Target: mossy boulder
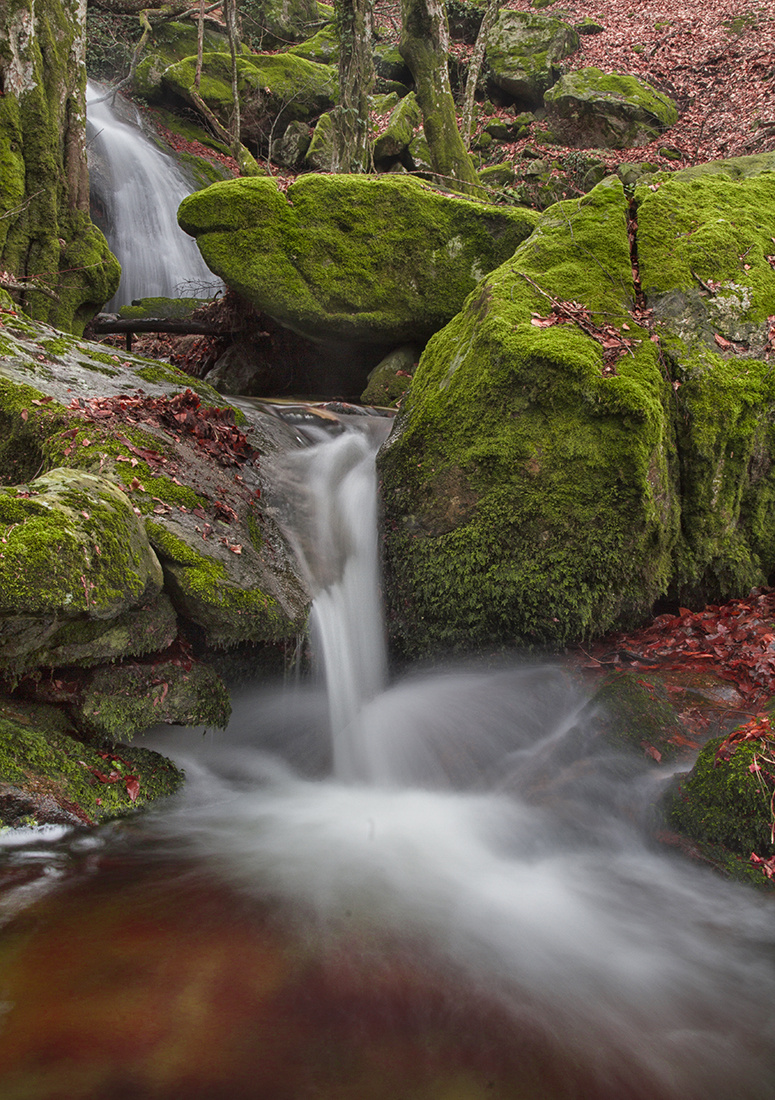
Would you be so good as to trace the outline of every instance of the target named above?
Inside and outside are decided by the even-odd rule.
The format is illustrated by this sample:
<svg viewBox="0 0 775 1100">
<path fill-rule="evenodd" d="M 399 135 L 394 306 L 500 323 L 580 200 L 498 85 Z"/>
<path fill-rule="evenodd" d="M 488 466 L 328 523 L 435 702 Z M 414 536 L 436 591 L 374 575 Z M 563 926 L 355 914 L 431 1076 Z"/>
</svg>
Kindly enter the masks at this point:
<svg viewBox="0 0 775 1100">
<path fill-rule="evenodd" d="M 85 69 L 83 65 L 85 5 L 76 0 L 20 0 L 0 8 L 0 71 L 3 77 L 0 99 L 0 268 L 20 280 L 25 289 L 13 293 L 29 315 L 77 333 L 115 292 L 121 271 L 101 232 L 92 223 L 89 216 L 89 189 L 85 150 Z"/>
<path fill-rule="evenodd" d="M 39 486 L 27 484 L 39 467 L 68 467 L 62 476 L 67 484 L 85 479 L 95 501 L 77 500 L 63 547 L 73 547 L 53 571 L 68 569 L 74 574 L 64 596 L 48 583 L 37 596 L 18 595 L 29 611 L 52 616 L 67 596 L 66 614 L 105 619 L 112 626 L 128 607 L 150 602 L 163 584 L 178 616 L 219 647 L 294 637 L 306 615 L 308 595 L 294 567 L 293 555 L 271 519 L 261 513 L 259 454 L 277 450 L 275 425 L 263 430 L 261 414 L 238 430 L 234 415 L 216 391 L 167 365 L 123 353 L 110 355 L 103 346 L 69 338 L 14 314 L 5 313 L 0 366 L 0 422 L 7 444 L 0 452 L 0 471 L 13 485 L 0 494 L 7 502 L 7 527 L 29 514 L 33 517 L 7 534 L 8 545 L 21 547 L 13 559 L 6 549 L 7 592 L 12 594 L 30 570 L 19 563 L 39 544 L 26 546 L 41 507 L 39 495 L 18 496 Z M 114 553 L 127 556 L 118 578 L 107 572 L 114 546 L 93 528 L 103 484 L 110 499 L 121 503 L 130 529 Z M 146 555 L 150 539 L 153 583 L 144 583 L 131 559 L 133 531 Z M 106 575 L 106 594 L 91 588 L 102 570 Z M 229 449 L 231 438 L 247 449 L 244 459 Z M 134 422 L 126 417 L 133 400 L 141 405 Z M 65 644 L 54 633 L 35 644 Z M 58 546 L 58 528 L 44 543 L 53 550 Z M 239 441 L 243 430 L 250 429 L 252 446 Z M 22 614 L 9 603 L 6 614 Z"/>
<path fill-rule="evenodd" d="M 93 825 L 129 814 L 153 800 L 171 795 L 183 783 L 183 775 L 170 760 L 151 750 L 121 745 L 103 749 L 83 742 L 62 711 L 49 706 L 21 702 L 0 697 L 0 823 L 7 826 L 37 826 L 46 824 Z"/>
<path fill-rule="evenodd" d="M 584 68 L 562 76 L 544 95 L 548 124 L 554 138 L 558 143 L 575 147 L 622 148 L 647 144 L 677 121 L 678 115 L 675 105 L 670 98 L 638 78 L 618 73 L 605 73 L 595 68 Z"/>
<path fill-rule="evenodd" d="M 163 74 L 168 67 L 188 57 L 196 56 L 198 33 L 196 24 L 174 21 L 158 24 L 153 28 L 145 50 L 133 74 L 132 87 L 135 94 L 151 102 L 163 102 L 165 97 Z M 229 52 L 229 44 L 227 35 L 205 24 L 203 48 L 207 53 Z M 248 53 L 247 47 L 242 48 Z"/>
<path fill-rule="evenodd" d="M 244 34 L 256 49 L 286 48 L 288 43 L 307 40 L 323 22 L 330 18 L 330 13 L 325 11 L 325 7 L 314 0 L 242 0 L 240 11 Z"/>
<path fill-rule="evenodd" d="M 333 170 L 335 157 L 334 144 L 334 120 L 331 112 L 325 112 L 318 119 L 311 136 L 304 158 L 304 165 L 306 170 L 316 172 L 329 172 Z"/>
<path fill-rule="evenodd" d="M 580 39 L 573 27 L 559 18 L 504 9 L 487 36 L 486 55 L 489 77 L 495 86 L 521 104 L 533 107 L 541 104 L 545 93 L 561 76 L 561 61 L 579 49 Z"/>
<path fill-rule="evenodd" d="M 237 60 L 238 83 L 241 106 L 241 132 L 243 142 L 255 150 L 265 150 L 270 136 L 281 136 L 286 126 L 293 120 L 309 121 L 334 107 L 338 94 L 338 76 L 336 67 L 317 63 L 289 53 L 240 55 Z M 205 53 L 199 93 L 224 127 L 228 128 L 232 109 L 231 56 L 227 53 Z M 167 93 L 196 108 L 194 96 L 196 57 L 188 57 L 168 67 L 163 74 L 163 82 Z"/>
<path fill-rule="evenodd" d="M 338 65 L 340 49 L 339 37 L 334 26 L 328 25 L 319 30 L 315 35 L 294 46 L 290 47 L 287 52 L 314 62 L 327 65 Z"/>
<path fill-rule="evenodd" d="M 227 725 L 231 710 L 228 693 L 217 673 L 206 664 L 163 660 L 150 663 L 124 662 L 99 668 L 88 674 L 80 684 L 78 701 L 69 707 L 72 718 L 79 730 L 93 737 L 124 740 L 155 725 L 163 723 L 187 726 L 202 725 L 223 728 Z"/>
<path fill-rule="evenodd" d="M 669 762 L 685 754 L 688 746 L 693 743 L 689 732 L 664 681 L 659 676 L 624 669 L 606 674 L 586 708 L 586 713 L 598 734 L 613 748 L 632 750 L 656 763 Z"/>
<path fill-rule="evenodd" d="M 282 167 L 295 168 L 300 166 L 308 152 L 312 138 L 312 133 L 308 124 L 301 121 L 291 121 L 287 127 L 282 137 L 272 143 L 269 153 L 272 161 Z"/>
<path fill-rule="evenodd" d="M 707 601 L 743 595 L 754 585 L 764 583 L 775 566 L 775 438 L 772 427 L 774 394 L 772 317 L 775 313 L 775 274 L 770 261 L 775 223 L 775 174 L 770 156 L 709 166 L 707 171 L 654 176 L 636 189 L 640 278 L 648 306 L 654 311 L 663 357 L 674 379 L 681 485 L 684 540 L 676 571 L 675 592 L 681 600 Z"/>
<path fill-rule="evenodd" d="M 407 151 L 416 133 L 422 126 L 422 113 L 413 92 L 400 100 L 390 115 L 385 129 L 374 142 L 373 153 L 375 163 L 393 160 L 399 157 Z"/>
<path fill-rule="evenodd" d="M 387 356 L 369 373 L 367 386 L 360 398 L 364 405 L 395 407 L 408 388 L 416 368 L 419 357 L 419 351 L 414 345 L 408 344 L 395 349 Z"/>
<path fill-rule="evenodd" d="M 313 340 L 335 339 L 377 343 L 424 339 L 451 319 L 483 275 L 511 255 L 532 229 L 537 216 L 531 211 L 509 209 L 442 195 L 409 178 L 307 175 L 298 179 L 284 195 L 272 180 L 239 180 L 216 185 L 186 199 L 179 209 L 179 224 L 195 237 L 208 266 L 259 309 Z"/>
<path fill-rule="evenodd" d="M 630 315 L 635 295 L 627 231 L 627 200 L 619 181 L 611 177 L 580 200 L 557 204 L 542 216 L 534 233 L 469 296 L 461 312 L 428 343 L 395 427 L 378 460 L 382 483 L 387 591 L 391 630 L 398 646 L 409 652 L 499 644 L 560 643 L 647 618 L 654 600 L 668 585 L 679 520 L 673 426 L 668 412 L 670 391 L 654 344 Z M 607 372 L 601 342 L 572 324 L 540 324 L 552 311 L 552 297 L 584 303 L 592 324 L 611 324 L 633 340 L 628 353 Z"/>
<path fill-rule="evenodd" d="M 708 855 L 718 855 L 723 853 L 748 860 L 752 852 L 766 859 L 773 854 L 772 834 L 773 816 L 771 804 L 772 780 L 767 774 L 771 769 L 769 761 L 761 759 L 772 755 L 773 742 L 754 739 L 737 743 L 730 751 L 724 751 L 725 738 L 714 738 L 705 745 L 691 771 L 683 776 L 668 796 L 665 809 L 669 824 L 680 833 L 699 843 Z M 757 770 L 757 765 L 764 769 L 764 775 Z"/>
<path fill-rule="evenodd" d="M 0 489 L 0 523 L 4 530 L 0 559 L 0 621 L 26 614 L 64 618 L 80 615 L 96 619 L 108 619 L 153 600 L 162 588 L 161 567 L 149 544 L 141 518 L 136 515 L 128 497 L 106 479 L 77 469 L 55 469 L 22 486 Z"/>
</svg>

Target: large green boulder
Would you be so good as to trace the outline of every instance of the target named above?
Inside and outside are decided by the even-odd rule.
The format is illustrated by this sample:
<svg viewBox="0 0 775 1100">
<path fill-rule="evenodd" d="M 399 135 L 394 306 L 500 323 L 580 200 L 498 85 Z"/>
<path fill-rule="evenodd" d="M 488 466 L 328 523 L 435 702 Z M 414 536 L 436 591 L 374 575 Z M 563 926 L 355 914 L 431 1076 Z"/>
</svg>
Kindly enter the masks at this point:
<svg viewBox="0 0 775 1100">
<path fill-rule="evenodd" d="M 680 517 L 668 386 L 655 344 L 631 316 L 635 293 L 628 237 L 628 202 L 618 179 L 607 179 L 581 200 L 558 203 L 542 216 L 534 233 L 509 260 L 486 277 L 468 298 L 462 311 L 428 343 L 393 433 L 378 458 L 383 497 L 386 582 L 391 631 L 399 647 L 410 653 L 442 647 L 471 648 L 493 644 L 562 643 L 646 618 L 656 597 L 667 589 Z M 582 324 L 558 323 L 553 306 L 564 300 Z"/>
<path fill-rule="evenodd" d="M 607 74 L 596 68 L 584 68 L 565 75 L 546 91 L 544 98 L 547 111 L 547 120 L 554 140 L 561 144 L 579 147 L 623 148 L 647 144 L 677 121 L 678 115 L 675 105 L 671 99 L 636 77 L 615 73 Z"/>
<path fill-rule="evenodd" d="M 0 7 L 0 268 L 5 283 L 30 315 L 77 333 L 116 291 L 121 272 L 102 235 L 89 218 L 89 186 L 85 152 L 85 69 L 83 65 L 85 4 L 75 0 L 16 0 Z"/>
<path fill-rule="evenodd" d="M 653 311 L 665 363 L 673 379 L 681 479 L 684 541 L 675 571 L 678 597 L 712 600 L 744 594 L 754 585 L 764 583 L 775 566 L 775 436 L 773 428 L 775 337 L 775 273 L 772 256 L 775 251 L 775 156 L 768 154 L 655 177 L 636 189 L 640 281 L 648 304 Z"/>
<path fill-rule="evenodd" d="M 289 42 L 298 42 L 308 39 L 329 17 L 315 0 L 240 0 L 239 6 L 243 36 L 257 49 L 286 48 Z"/>
<path fill-rule="evenodd" d="M 276 450 L 274 418 L 257 415 L 250 442 L 219 394 L 201 382 L 193 393 L 190 378 L 171 367 L 123 353 L 110 355 L 103 346 L 69 338 L 14 313 L 0 311 L 3 324 L 0 340 L 0 470 L 9 487 L 0 492 L 9 528 L 5 567 L 6 614 L 71 619 L 85 629 L 84 620 L 103 622 L 105 631 L 128 641 L 123 656 L 148 651 L 141 643 L 142 625 L 123 620 L 131 609 L 154 601 L 162 585 L 179 621 L 214 646 L 229 647 L 242 642 L 273 642 L 295 636 L 306 615 L 308 598 L 281 533 L 260 507 L 259 454 Z M 32 638 L 25 667 L 36 657 L 33 650 L 69 647 L 83 666 L 92 663 L 85 652 L 72 649 L 85 639 L 73 626 L 69 634 L 40 632 Z M 43 489 L 55 475 L 47 473 L 32 481 L 39 469 L 66 469 L 55 477 L 60 496 L 75 502 L 53 528 Z M 126 525 L 121 536 L 99 528 L 106 497 Z M 31 566 L 46 554 L 54 559 L 49 573 Z"/>
<path fill-rule="evenodd" d="M 489 76 L 494 85 L 522 104 L 529 106 L 540 105 L 546 90 L 552 86 L 561 75 L 561 60 L 579 49 L 580 39 L 573 27 L 556 17 L 503 9 L 488 34 L 486 44 L 486 58 Z"/>
<path fill-rule="evenodd" d="M 241 134 L 243 142 L 255 149 L 264 150 L 270 138 L 279 138 L 292 120 L 309 121 L 333 107 L 338 95 L 338 76 L 336 67 L 317 63 L 288 53 L 243 55 L 237 58 L 238 84 L 241 109 Z M 196 98 L 199 94 L 224 127 L 228 129 L 232 112 L 232 75 L 230 54 L 204 53 L 202 77 L 198 93 L 195 87 L 196 57 L 189 57 L 167 67 L 162 74 L 162 82 L 167 93 L 175 96 L 197 108 Z"/>
<path fill-rule="evenodd" d="M 390 343 L 425 339 L 452 318 L 484 274 L 506 260 L 530 233 L 538 217 L 533 211 L 492 206 L 441 194 L 412 179 L 389 177 L 307 175 L 299 178 L 284 195 L 271 179 L 237 180 L 215 185 L 184 200 L 179 211 L 180 226 L 195 237 L 208 266 L 260 310 L 311 339 Z"/>
</svg>

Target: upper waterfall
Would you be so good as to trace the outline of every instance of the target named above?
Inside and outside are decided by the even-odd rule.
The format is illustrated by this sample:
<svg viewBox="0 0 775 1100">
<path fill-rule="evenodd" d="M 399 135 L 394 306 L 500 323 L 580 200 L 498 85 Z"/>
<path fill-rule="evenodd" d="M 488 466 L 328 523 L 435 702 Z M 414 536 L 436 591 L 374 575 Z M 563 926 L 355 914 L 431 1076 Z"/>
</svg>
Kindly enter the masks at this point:
<svg viewBox="0 0 775 1100">
<path fill-rule="evenodd" d="M 180 202 L 195 189 L 173 158 L 163 152 L 142 127 L 139 111 L 121 96 L 105 98 L 105 89 L 90 81 L 87 87 L 88 148 L 93 202 L 101 208 L 104 216 L 97 218 L 122 268 L 120 287 L 107 308 L 113 309 L 140 297 L 209 296 L 222 285 L 205 264 L 193 239 L 186 235 L 177 225 L 177 210 Z"/>
</svg>

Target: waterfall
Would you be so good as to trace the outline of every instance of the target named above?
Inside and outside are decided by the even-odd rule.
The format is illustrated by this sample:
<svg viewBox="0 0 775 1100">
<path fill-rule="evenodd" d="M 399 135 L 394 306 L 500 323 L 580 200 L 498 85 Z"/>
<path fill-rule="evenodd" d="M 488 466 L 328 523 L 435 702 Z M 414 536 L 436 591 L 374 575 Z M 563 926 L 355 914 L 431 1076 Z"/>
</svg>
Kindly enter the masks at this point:
<svg viewBox="0 0 775 1100">
<path fill-rule="evenodd" d="M 290 453 L 275 469 L 275 479 L 282 481 L 284 500 L 278 504 L 281 523 L 296 552 L 313 595 L 310 629 L 323 666 L 326 683 L 335 774 L 342 779 L 371 778 L 362 757 L 362 737 L 358 720 L 364 706 L 385 690 L 386 660 L 379 578 L 375 454 L 391 426 L 390 419 L 356 416 L 340 425 L 341 433 L 333 439 L 321 430 L 312 446 Z"/>
<path fill-rule="evenodd" d="M 121 263 L 122 275 L 118 291 L 106 308 L 112 310 L 141 297 L 209 297 L 222 285 L 205 264 L 194 240 L 182 231 L 177 224 L 177 210 L 180 202 L 195 189 L 173 158 L 163 152 L 144 130 L 139 113 L 134 106 L 120 96 L 115 97 L 115 106 L 105 97 L 106 89 L 90 81 L 87 88 L 88 152 L 95 219 L 104 231 L 111 249 Z"/>
<path fill-rule="evenodd" d="M 391 682 L 386 677 L 378 592 L 374 450 L 388 425 L 364 416 L 337 435 L 274 462 L 269 480 L 284 477 L 285 499 L 269 502 L 291 532 L 315 595 L 315 637 L 322 647 L 329 701 L 318 685 L 257 685 L 235 693 L 232 721 L 226 733 L 157 732 L 152 743 L 186 769 L 187 785 L 179 798 L 131 821 L 73 839 L 64 853 L 52 843 L 47 866 L 60 874 L 72 859 L 85 886 L 82 918 L 67 910 L 39 951 L 41 975 L 31 994 L 29 1095 L 49 1095 L 54 1073 L 69 1082 L 74 1049 L 95 1052 L 87 1067 L 97 1082 L 85 1100 L 111 1095 L 127 1079 L 139 1096 L 226 1095 L 238 1100 L 260 1097 L 534 1097 L 562 1100 L 771 1100 L 775 1078 L 775 934 L 771 898 L 726 881 L 656 847 L 638 817 L 662 780 L 648 760 L 611 749 L 591 719 L 585 693 L 559 665 L 518 658 L 409 670 Z M 45 1048 L 50 1005 L 63 995 L 47 970 L 70 952 L 83 927 L 88 963 L 75 954 L 66 971 L 65 991 L 115 983 L 115 1006 L 105 1012 L 133 1042 L 132 1053 L 109 1075 L 103 1068 L 114 1044 L 94 1042 L 95 1015 L 66 1000 L 67 1046 Z M 93 980 L 94 913 L 100 907 L 125 914 L 130 954 Z M 143 917 L 132 889 L 140 867 L 155 884 Z M 14 995 L 5 990 L 3 1032 L 14 1037 Z M 154 941 L 156 921 L 185 932 Z M 174 999 L 159 1000 L 160 976 L 173 987 Z M 39 916 L 23 921 L 21 941 L 33 935 Z M 245 972 L 244 995 L 233 996 L 233 976 Z M 251 906 L 267 913 L 250 932 Z M 123 856 L 129 886 L 114 877 Z M 140 999 L 144 974 L 151 993 Z M 196 1046 L 180 1045 L 190 1030 Z"/>
</svg>

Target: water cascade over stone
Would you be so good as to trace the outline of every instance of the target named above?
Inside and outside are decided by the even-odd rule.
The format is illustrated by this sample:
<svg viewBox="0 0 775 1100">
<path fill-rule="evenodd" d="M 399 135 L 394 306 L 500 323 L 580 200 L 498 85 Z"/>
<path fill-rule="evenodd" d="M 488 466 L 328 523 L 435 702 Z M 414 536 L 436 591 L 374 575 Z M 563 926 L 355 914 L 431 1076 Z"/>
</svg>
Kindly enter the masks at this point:
<svg viewBox="0 0 775 1100">
<path fill-rule="evenodd" d="M 315 592 L 315 636 L 323 652 L 328 695 L 315 683 L 254 687 L 235 693 L 233 718 L 226 734 L 199 736 L 187 730 L 154 739 L 187 770 L 182 798 L 133 823 L 125 836 L 113 828 L 86 838 L 105 849 L 107 871 L 89 871 L 88 918 L 52 930 L 48 968 L 84 925 L 89 928 L 90 965 L 74 960 L 65 986 L 100 961 L 92 941 L 93 897 L 105 896 L 129 921 L 131 964 L 111 963 L 117 1008 L 104 1011 L 134 1036 L 128 1015 L 142 973 L 153 976 L 152 1005 L 159 1001 L 159 975 L 187 974 L 180 1000 L 145 1013 L 148 1057 L 135 1054 L 83 1098 L 101 1100 L 118 1080 L 153 1081 L 141 1096 L 228 1095 L 234 1100 L 271 1096 L 416 1100 L 488 1097 L 509 1100 L 771 1100 L 775 1076 L 775 930 L 772 901 L 656 849 L 640 819 L 658 784 L 646 760 L 605 745 L 582 690 L 555 664 L 511 657 L 406 672 L 390 684 L 386 675 L 378 594 L 374 451 L 385 428 L 364 417 L 351 429 L 291 456 L 270 472 L 285 479 L 286 504 L 272 503 L 289 527 Z M 164 911 L 167 872 L 162 866 L 140 939 L 109 867 L 129 845 L 137 846 L 127 872 L 135 880 L 145 844 L 148 865 L 184 860 L 185 912 Z M 192 884 L 206 900 L 202 919 L 171 961 L 171 937 L 154 944 L 151 930 L 158 919 L 189 928 Z M 33 1054 L 49 1010 L 39 997 L 60 995 L 46 974 L 32 1002 Z M 223 915 L 207 941 L 207 907 L 222 894 L 231 894 L 239 938 Z M 269 906 L 271 922 L 245 937 L 248 906 Z M 251 966 L 246 990 L 236 997 L 222 976 Z M 29 1072 L 34 1083 L 50 1064 L 37 1055 Z M 54 846 L 45 857 L 54 869 L 68 862 Z M 182 1019 L 166 1047 L 163 1035 L 169 1017 Z M 194 1078 L 185 1074 L 203 1045 L 206 1051 Z M 98 1076 L 114 1046 L 88 1066 Z M 180 1045 L 191 1029 L 195 1044 L 183 1056 Z M 211 975 L 216 994 L 203 996 L 205 975 Z M 218 1088 L 202 1085 L 214 1065 Z M 72 1030 L 81 1012 L 73 1009 L 64 1022 Z M 206 1032 L 195 1022 L 212 1007 Z M 289 942 L 271 951 L 280 929 Z M 166 1075 L 160 1092 L 155 1083 L 159 1065 Z"/>
<path fill-rule="evenodd" d="M 288 455 L 276 472 L 284 486 L 284 527 L 301 562 L 314 599 L 311 618 L 311 632 L 322 663 L 326 681 L 335 775 L 343 779 L 376 779 L 364 758 L 359 716 L 363 707 L 382 692 L 386 685 L 386 657 L 379 580 L 375 459 L 377 448 L 386 437 L 392 421 L 374 417 L 355 417 L 352 424 L 333 439 L 321 430 L 312 446 Z"/>
<path fill-rule="evenodd" d="M 205 264 L 193 239 L 183 232 L 177 224 L 177 210 L 181 201 L 195 189 L 174 160 L 162 151 L 143 128 L 139 113 L 134 106 L 120 96 L 105 99 L 106 89 L 90 81 L 87 87 L 88 152 L 95 219 L 104 231 L 111 249 L 121 263 L 122 275 L 118 291 L 106 308 L 113 309 L 142 297 L 209 297 L 222 285 Z"/>
</svg>

